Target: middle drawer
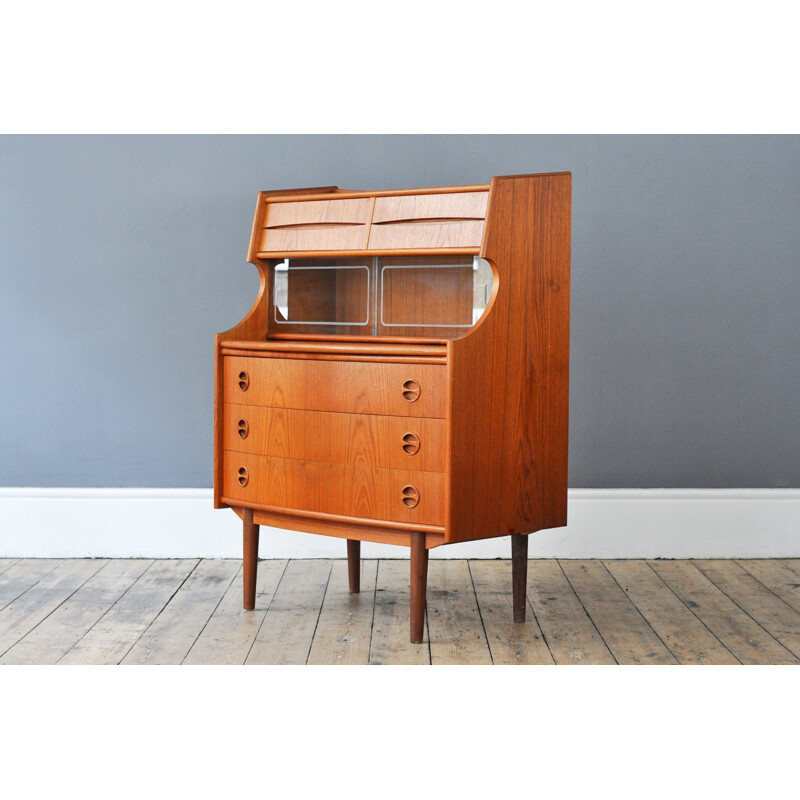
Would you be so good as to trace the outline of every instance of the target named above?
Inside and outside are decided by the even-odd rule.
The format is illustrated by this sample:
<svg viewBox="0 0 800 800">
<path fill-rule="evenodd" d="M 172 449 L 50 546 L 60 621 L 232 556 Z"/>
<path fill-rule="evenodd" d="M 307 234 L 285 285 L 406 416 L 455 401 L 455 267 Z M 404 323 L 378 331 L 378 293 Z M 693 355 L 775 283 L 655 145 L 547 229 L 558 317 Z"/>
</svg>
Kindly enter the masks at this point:
<svg viewBox="0 0 800 800">
<path fill-rule="evenodd" d="M 225 403 L 223 413 L 223 449 L 282 458 L 420 471 L 445 472 L 445 419 L 352 414 L 264 407 Z"/>
</svg>

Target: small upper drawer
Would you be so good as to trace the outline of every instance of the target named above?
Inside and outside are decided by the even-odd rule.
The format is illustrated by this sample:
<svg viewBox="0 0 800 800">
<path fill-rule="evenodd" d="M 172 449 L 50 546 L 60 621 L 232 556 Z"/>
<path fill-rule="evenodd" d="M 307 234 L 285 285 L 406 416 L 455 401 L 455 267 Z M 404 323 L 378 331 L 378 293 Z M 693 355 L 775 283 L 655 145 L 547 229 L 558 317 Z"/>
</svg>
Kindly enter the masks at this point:
<svg viewBox="0 0 800 800">
<path fill-rule="evenodd" d="M 463 192 L 455 193 L 391 196 L 377 197 L 372 219 L 373 223 L 398 222 L 416 220 L 481 220 L 485 218 L 489 192 Z"/>
<path fill-rule="evenodd" d="M 446 365 L 341 361 L 335 360 L 225 356 L 224 361 L 224 402 L 260 406 L 410 417 L 446 417 Z"/>
<path fill-rule="evenodd" d="M 259 248 L 260 252 L 285 252 L 364 249 L 371 206 L 371 198 L 348 199 L 274 203 L 268 203 L 264 220 L 264 227 Z"/>
<path fill-rule="evenodd" d="M 460 248 L 476 249 L 480 247 L 489 192 L 465 192 L 457 193 L 393 196 L 380 197 L 376 199 L 369 239 L 369 248 L 375 250 L 406 249 Z"/>
</svg>

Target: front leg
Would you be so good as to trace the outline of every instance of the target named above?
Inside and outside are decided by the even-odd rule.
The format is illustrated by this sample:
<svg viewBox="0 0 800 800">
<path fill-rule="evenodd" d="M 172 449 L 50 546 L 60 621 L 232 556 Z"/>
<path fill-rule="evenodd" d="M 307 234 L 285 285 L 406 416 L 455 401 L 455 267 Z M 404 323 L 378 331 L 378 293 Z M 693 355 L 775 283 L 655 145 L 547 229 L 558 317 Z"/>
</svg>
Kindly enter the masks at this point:
<svg viewBox="0 0 800 800">
<path fill-rule="evenodd" d="M 259 536 L 259 525 L 253 522 L 253 509 L 243 509 L 243 608 L 249 610 L 255 609 L 255 601 Z"/>
</svg>

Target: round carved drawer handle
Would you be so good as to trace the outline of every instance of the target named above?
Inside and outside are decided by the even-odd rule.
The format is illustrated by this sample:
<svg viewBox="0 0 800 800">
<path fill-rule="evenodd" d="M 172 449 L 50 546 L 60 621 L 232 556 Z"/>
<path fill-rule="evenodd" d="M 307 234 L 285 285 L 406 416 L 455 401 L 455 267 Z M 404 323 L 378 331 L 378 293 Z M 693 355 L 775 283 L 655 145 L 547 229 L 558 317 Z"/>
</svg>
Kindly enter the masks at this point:
<svg viewBox="0 0 800 800">
<path fill-rule="evenodd" d="M 238 383 L 239 388 L 243 391 L 245 391 L 249 388 L 250 382 L 249 374 L 245 371 L 241 371 L 238 376 L 239 380 Z"/>
<path fill-rule="evenodd" d="M 238 436 L 242 439 L 246 439 L 249 433 L 249 425 L 246 419 L 240 419 L 237 424 L 237 430 Z"/>
<path fill-rule="evenodd" d="M 403 398 L 409 402 L 414 402 L 420 397 L 420 386 L 415 380 L 408 380 L 403 383 Z"/>
<path fill-rule="evenodd" d="M 402 488 L 401 497 L 402 503 L 409 508 L 414 508 L 418 505 L 420 497 L 419 492 L 414 486 L 408 485 Z"/>
<path fill-rule="evenodd" d="M 243 487 L 247 485 L 249 481 L 249 473 L 246 467 L 240 467 L 238 471 L 238 480 L 239 484 Z"/>
<path fill-rule="evenodd" d="M 405 453 L 409 455 L 414 455 L 420 450 L 420 438 L 415 434 L 410 432 L 405 434 L 402 438 L 403 443 L 402 448 Z"/>
</svg>

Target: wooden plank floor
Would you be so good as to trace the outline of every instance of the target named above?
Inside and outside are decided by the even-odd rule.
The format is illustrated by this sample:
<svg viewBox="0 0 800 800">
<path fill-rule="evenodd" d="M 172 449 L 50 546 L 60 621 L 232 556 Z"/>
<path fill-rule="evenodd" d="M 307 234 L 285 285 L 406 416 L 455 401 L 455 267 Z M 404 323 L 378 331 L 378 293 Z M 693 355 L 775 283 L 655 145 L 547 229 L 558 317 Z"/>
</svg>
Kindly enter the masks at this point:
<svg viewBox="0 0 800 800">
<path fill-rule="evenodd" d="M 510 561 L 430 559 L 425 642 L 413 645 L 408 642 L 408 560 L 362 560 L 361 594 L 349 594 L 345 560 L 261 561 L 259 567 L 255 611 L 241 610 L 242 565 L 236 560 L 52 559 L 0 559 L 0 664 L 221 664 L 406 665 L 429 664 L 800 664 L 800 560 L 533 560 L 529 562 L 527 623 L 512 623 Z"/>
</svg>

